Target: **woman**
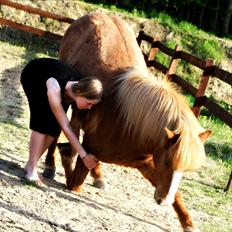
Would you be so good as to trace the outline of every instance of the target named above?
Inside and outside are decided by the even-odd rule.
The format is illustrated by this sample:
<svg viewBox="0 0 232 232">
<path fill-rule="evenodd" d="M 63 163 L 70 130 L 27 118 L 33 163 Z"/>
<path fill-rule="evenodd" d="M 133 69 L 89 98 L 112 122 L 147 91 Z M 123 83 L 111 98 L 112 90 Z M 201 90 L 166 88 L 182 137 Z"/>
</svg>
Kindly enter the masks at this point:
<svg viewBox="0 0 232 232">
<path fill-rule="evenodd" d="M 30 129 L 32 130 L 29 147 L 29 159 L 25 168 L 26 174 L 26 178 L 31 182 L 38 184 L 42 183 L 37 172 L 36 165 L 41 156 L 59 134 L 60 134 L 61 129 L 72 146 L 72 148 L 79 154 L 88 170 L 93 168 L 97 165 L 97 160 L 95 156 L 87 153 L 81 145 L 71 128 L 66 113 L 68 108 L 71 103 L 76 103 L 79 110 L 91 109 L 92 106 L 100 102 L 103 94 L 103 88 L 101 82 L 95 77 L 88 77 L 81 79 L 73 69 L 64 63 L 58 60 L 49 58 L 41 58 L 30 61 L 23 70 L 21 76 L 21 82 L 29 103 L 30 111 Z"/>
</svg>

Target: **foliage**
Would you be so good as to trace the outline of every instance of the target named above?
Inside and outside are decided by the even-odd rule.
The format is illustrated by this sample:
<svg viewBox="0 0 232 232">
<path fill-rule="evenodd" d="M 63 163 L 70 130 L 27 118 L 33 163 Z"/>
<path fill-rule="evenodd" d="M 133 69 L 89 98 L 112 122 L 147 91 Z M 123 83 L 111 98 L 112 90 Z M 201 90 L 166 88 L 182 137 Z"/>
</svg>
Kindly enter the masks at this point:
<svg viewBox="0 0 232 232">
<path fill-rule="evenodd" d="M 114 5 L 120 8 L 126 9 L 131 12 L 137 10 L 135 11 L 143 12 L 146 16 L 151 18 L 157 15 L 157 12 L 164 12 L 181 21 L 183 20 L 191 23 L 205 30 L 211 31 L 217 34 L 231 36 L 232 27 L 231 23 L 231 14 L 232 2 L 229 0 L 224 1 L 216 0 L 218 1 L 200 0 L 181 0 L 177 1 L 167 0 L 144 0 L 140 1 L 132 0 L 121 1 L 115 0 L 87 0 L 86 2 L 100 3 L 104 5 Z"/>
<path fill-rule="evenodd" d="M 214 59 L 220 62 L 224 57 L 224 52 L 216 41 L 212 40 L 201 40 L 196 43 L 195 44 L 195 54 L 202 57 L 202 59 L 206 59 L 209 58 Z"/>
</svg>

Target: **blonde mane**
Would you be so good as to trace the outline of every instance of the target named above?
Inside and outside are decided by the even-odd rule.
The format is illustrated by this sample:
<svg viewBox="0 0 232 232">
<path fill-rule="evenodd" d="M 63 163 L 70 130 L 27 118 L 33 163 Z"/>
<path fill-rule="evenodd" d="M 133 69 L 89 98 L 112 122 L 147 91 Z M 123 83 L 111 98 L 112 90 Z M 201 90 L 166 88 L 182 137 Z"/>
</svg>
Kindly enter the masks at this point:
<svg viewBox="0 0 232 232">
<path fill-rule="evenodd" d="M 121 117 L 122 117 L 125 123 L 125 130 L 130 132 L 134 136 L 135 136 L 140 144 L 144 144 L 149 143 L 154 145 L 154 154 L 158 147 L 165 146 L 166 136 L 164 128 L 166 127 L 171 130 L 180 135 L 180 136 L 176 144 L 178 145 L 175 151 L 170 158 L 177 161 L 174 169 L 193 170 L 200 166 L 205 156 L 204 146 L 199 138 L 199 133 L 204 131 L 193 114 L 185 98 L 179 93 L 174 85 L 165 79 L 157 78 L 153 77 L 147 73 L 142 72 L 134 68 L 130 68 L 123 74 L 117 77 L 116 84 L 116 97 Z"/>
</svg>

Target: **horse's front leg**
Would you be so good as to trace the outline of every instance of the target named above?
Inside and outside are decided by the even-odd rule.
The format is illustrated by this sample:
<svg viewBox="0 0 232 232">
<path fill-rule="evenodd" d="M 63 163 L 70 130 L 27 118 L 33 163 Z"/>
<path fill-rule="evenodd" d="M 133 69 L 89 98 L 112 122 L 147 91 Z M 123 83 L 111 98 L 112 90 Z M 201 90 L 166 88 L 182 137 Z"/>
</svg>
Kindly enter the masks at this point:
<svg viewBox="0 0 232 232">
<path fill-rule="evenodd" d="M 180 222 L 184 231 L 185 232 L 199 232 L 199 231 L 194 225 L 194 223 L 191 217 L 186 208 L 179 192 L 177 192 L 175 196 L 175 200 L 173 204 L 173 207 L 175 211 L 176 212 Z"/>
<path fill-rule="evenodd" d="M 81 186 L 83 183 L 89 171 L 84 164 L 80 156 L 77 156 L 72 149 L 70 143 L 59 143 L 61 144 L 57 144 L 61 158 L 62 166 L 64 167 L 66 179 L 67 188 L 74 191 L 80 192 L 81 190 Z"/>
<path fill-rule="evenodd" d="M 45 170 L 44 168 L 43 176 L 46 178 L 53 179 L 55 177 L 56 167 L 55 163 L 56 155 L 55 151 L 58 138 L 57 136 L 48 149 L 45 161 Z"/>
<path fill-rule="evenodd" d="M 84 181 L 89 172 L 89 170 L 88 170 L 80 157 L 78 155 L 76 165 L 73 171 L 69 174 L 66 177 L 67 188 L 74 191 L 79 192 L 81 191 L 81 188 Z"/>
<path fill-rule="evenodd" d="M 65 171 L 66 181 L 68 189 L 70 189 L 79 192 L 81 191 L 81 186 L 83 183 L 89 171 L 85 166 L 82 160 L 77 158 L 76 167 L 75 164 L 76 156 L 75 156 L 71 154 L 71 146 L 67 144 L 66 145 L 62 144 L 58 144 L 61 156 L 62 166 L 63 166 Z M 101 162 L 98 162 L 97 166 L 91 170 L 91 175 L 94 179 L 93 186 L 101 189 L 105 189 L 106 188 L 106 184 L 105 184 L 103 175 L 101 167 Z"/>
<path fill-rule="evenodd" d="M 90 173 L 94 180 L 93 182 L 93 186 L 97 188 L 104 189 L 108 188 L 107 187 L 106 183 L 105 182 L 102 170 L 102 165 L 100 161 L 99 161 L 96 167 L 92 169 Z"/>
<path fill-rule="evenodd" d="M 81 166 L 81 164 L 76 163 L 76 169 L 75 166 L 75 162 L 77 157 L 72 151 L 71 145 L 68 143 L 60 143 L 56 145 L 59 147 L 59 152 L 61 155 L 62 166 L 64 167 L 67 184 L 69 187 L 67 188 L 73 188 L 71 187 L 77 186 L 83 183 L 82 181 L 78 180 L 75 180 L 76 177 L 78 179 L 78 175 L 80 176 L 78 169 L 78 166 Z M 101 189 L 105 189 L 106 188 L 106 184 L 105 184 L 103 175 L 101 167 L 101 162 L 99 161 L 96 167 L 91 170 L 91 175 L 94 179 L 93 186 Z M 80 186 L 76 191 L 80 191 L 81 190 Z M 82 170 L 84 169 L 82 166 Z M 75 172 L 74 170 L 75 167 Z M 81 179 L 83 178 L 82 176 Z"/>
<path fill-rule="evenodd" d="M 61 154 L 61 159 L 62 165 L 64 168 L 66 179 L 67 180 L 68 178 L 72 173 L 74 169 L 75 165 L 75 161 L 77 157 L 76 153 L 73 152 L 71 147 L 70 143 L 58 143 L 57 146 L 59 150 L 60 156 Z"/>
</svg>

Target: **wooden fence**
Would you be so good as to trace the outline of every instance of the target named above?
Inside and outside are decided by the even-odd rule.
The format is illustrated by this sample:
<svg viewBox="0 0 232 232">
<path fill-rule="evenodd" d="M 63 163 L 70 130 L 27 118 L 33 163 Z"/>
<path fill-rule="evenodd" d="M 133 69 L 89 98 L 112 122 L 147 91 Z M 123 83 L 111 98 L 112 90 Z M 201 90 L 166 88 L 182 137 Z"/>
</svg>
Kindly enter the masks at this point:
<svg viewBox="0 0 232 232">
<path fill-rule="evenodd" d="M 148 55 L 144 54 L 145 60 L 148 67 L 153 67 L 158 70 L 167 75 L 167 77 L 182 87 L 182 89 L 193 96 L 195 100 L 193 107 L 194 114 L 198 117 L 202 106 L 208 109 L 209 112 L 217 117 L 223 121 L 232 128 L 232 115 L 219 105 L 209 98 L 205 96 L 205 91 L 207 87 L 210 77 L 215 77 L 232 86 L 232 74 L 214 65 L 214 61 L 210 59 L 206 60 L 203 60 L 186 52 L 182 51 L 178 45 L 173 49 L 168 48 L 158 40 L 156 40 L 151 37 L 147 35 L 141 30 L 137 38 L 138 44 L 141 45 L 142 41 L 148 42 L 151 46 L 151 48 Z M 176 74 L 176 72 L 179 60 L 183 60 L 201 69 L 202 73 L 200 77 L 200 83 L 198 88 L 196 88 L 187 81 L 182 78 Z M 34 14 L 60 21 L 61 22 L 72 23 L 74 19 L 47 12 L 39 9 L 9 1 L 10 0 L 0 0 L 0 4 L 4 5 L 28 12 Z M 57 34 L 21 24 L 0 17 L 0 23 L 11 27 L 17 29 L 33 33 L 40 36 L 47 36 L 54 39 L 59 40 L 63 37 Z M 171 57 L 170 65 L 167 67 L 160 63 L 155 60 L 155 57 L 158 51 L 160 51 L 167 55 Z M 232 187 L 232 171 L 227 185 L 225 191 Z"/>
<path fill-rule="evenodd" d="M 215 102 L 209 98 L 205 96 L 205 93 L 210 77 L 215 77 L 232 86 L 232 74 L 214 65 L 214 61 L 210 59 L 206 60 L 203 60 L 186 52 L 180 50 L 180 47 L 177 45 L 174 50 L 167 47 L 158 40 L 154 39 L 146 34 L 142 31 L 140 31 L 137 40 L 140 47 L 143 40 L 147 42 L 152 46 L 148 54 L 143 53 L 146 63 L 148 67 L 153 67 L 158 70 L 165 74 L 168 78 L 176 83 L 181 86 L 183 90 L 190 94 L 194 97 L 195 101 L 192 109 L 196 117 L 198 117 L 202 106 L 206 107 L 210 113 L 218 117 L 228 125 L 232 128 L 232 115 L 219 105 Z M 179 60 L 183 60 L 201 69 L 202 73 L 200 77 L 200 83 L 197 89 L 181 77 L 175 74 L 176 72 Z M 168 67 L 165 66 L 155 60 L 155 56 L 159 50 L 165 54 L 171 57 L 171 60 Z M 225 190 L 228 191 L 232 186 L 232 170 Z"/>
<path fill-rule="evenodd" d="M 148 67 L 154 67 L 158 70 L 167 75 L 167 77 L 182 87 L 182 89 L 191 94 L 195 99 L 193 110 L 194 114 L 198 117 L 202 106 L 206 107 L 209 111 L 211 113 L 219 118 L 231 127 L 232 127 L 232 115 L 223 108 L 217 104 L 209 98 L 205 96 L 205 91 L 207 87 L 210 77 L 216 77 L 221 80 L 232 86 L 232 74 L 228 72 L 221 69 L 214 65 L 214 61 L 210 59 L 208 60 L 203 60 L 186 52 L 180 50 L 180 47 L 177 45 L 175 49 L 171 49 L 167 47 L 159 41 L 155 40 L 151 37 L 147 35 L 141 30 L 137 39 L 140 46 L 143 40 L 151 44 L 151 48 L 148 55 L 144 54 L 145 60 Z M 202 71 L 201 79 L 200 84 L 197 89 L 188 82 L 179 76 L 175 74 L 178 64 L 178 60 L 183 60 L 201 69 Z M 160 50 L 165 54 L 171 57 L 169 67 L 166 67 L 160 63 L 155 60 L 155 54 Z"/>
<path fill-rule="evenodd" d="M 35 8 L 21 4 L 17 3 L 7 0 L 0 0 L 0 6 L 3 5 L 7 6 L 20 10 L 33 14 L 40 15 L 38 16 L 49 18 L 56 20 L 60 22 L 63 22 L 71 24 L 74 20 L 74 19 L 66 17 L 61 16 L 56 14 L 44 11 L 40 9 Z M 0 23 L 11 27 L 15 29 L 18 29 L 23 31 L 28 32 L 35 34 L 39 36 L 44 36 L 49 37 L 54 39 L 59 40 L 62 38 L 62 35 L 59 35 L 54 33 L 29 26 L 17 23 L 10 20 L 5 19 L 0 17 Z"/>
</svg>

